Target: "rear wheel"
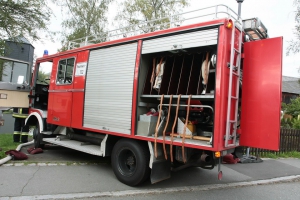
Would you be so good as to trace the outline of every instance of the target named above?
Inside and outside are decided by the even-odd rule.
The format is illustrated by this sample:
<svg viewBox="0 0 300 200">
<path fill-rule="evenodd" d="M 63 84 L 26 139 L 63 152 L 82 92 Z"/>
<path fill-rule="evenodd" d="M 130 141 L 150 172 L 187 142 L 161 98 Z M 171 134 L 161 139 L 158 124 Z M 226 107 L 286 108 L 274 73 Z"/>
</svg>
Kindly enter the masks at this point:
<svg viewBox="0 0 300 200">
<path fill-rule="evenodd" d="M 44 148 L 43 137 L 43 136 L 40 132 L 39 128 L 39 124 L 37 122 L 37 124 L 33 131 L 34 147 L 35 148 Z"/>
<path fill-rule="evenodd" d="M 150 155 L 147 146 L 143 143 L 138 141 L 127 139 L 121 139 L 114 146 L 111 159 L 112 159 L 112 164 L 113 170 L 115 174 L 119 181 L 126 184 L 131 186 L 135 186 L 142 183 L 148 178 L 150 173 L 149 162 Z"/>
</svg>

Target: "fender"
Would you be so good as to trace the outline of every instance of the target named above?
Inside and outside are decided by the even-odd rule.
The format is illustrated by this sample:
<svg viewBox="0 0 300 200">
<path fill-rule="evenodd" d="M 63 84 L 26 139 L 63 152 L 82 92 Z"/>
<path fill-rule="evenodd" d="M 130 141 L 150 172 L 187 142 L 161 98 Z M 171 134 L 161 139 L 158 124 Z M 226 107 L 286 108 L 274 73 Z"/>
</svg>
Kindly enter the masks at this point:
<svg viewBox="0 0 300 200">
<path fill-rule="evenodd" d="M 42 132 L 44 130 L 43 121 L 42 117 L 41 116 L 38 112 L 33 112 L 26 118 L 25 123 L 26 126 L 27 122 L 35 117 L 37 120 L 39 124 L 39 128 L 40 130 L 38 131 Z"/>
</svg>

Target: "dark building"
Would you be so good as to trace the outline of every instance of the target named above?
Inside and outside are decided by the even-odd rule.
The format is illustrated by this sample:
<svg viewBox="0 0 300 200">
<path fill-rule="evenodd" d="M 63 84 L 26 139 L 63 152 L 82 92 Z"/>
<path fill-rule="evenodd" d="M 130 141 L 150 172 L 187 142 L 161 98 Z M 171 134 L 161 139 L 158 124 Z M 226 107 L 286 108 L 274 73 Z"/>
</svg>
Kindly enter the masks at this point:
<svg viewBox="0 0 300 200">
<path fill-rule="evenodd" d="M 14 59 L 12 60 L 6 60 L 3 62 L 3 66 L 0 75 L 0 81 L 11 83 L 16 83 L 21 80 L 23 82 L 28 84 L 32 69 L 33 62 L 34 48 L 26 38 L 22 37 L 19 38 L 15 40 L 6 40 L 5 43 L 4 57 L 5 57 L 9 59 Z M 23 62 L 18 62 L 20 61 L 25 61 Z"/>
<path fill-rule="evenodd" d="M 282 102 L 286 103 L 290 103 L 292 98 L 293 99 L 299 97 L 300 93 L 300 87 L 299 78 L 283 76 L 282 79 Z"/>
<path fill-rule="evenodd" d="M 22 37 L 21 37 L 16 41 L 6 40 L 5 43 L 5 47 L 4 56 L 10 58 L 20 60 L 31 63 L 31 66 L 33 62 L 34 48 L 26 38 Z"/>
</svg>

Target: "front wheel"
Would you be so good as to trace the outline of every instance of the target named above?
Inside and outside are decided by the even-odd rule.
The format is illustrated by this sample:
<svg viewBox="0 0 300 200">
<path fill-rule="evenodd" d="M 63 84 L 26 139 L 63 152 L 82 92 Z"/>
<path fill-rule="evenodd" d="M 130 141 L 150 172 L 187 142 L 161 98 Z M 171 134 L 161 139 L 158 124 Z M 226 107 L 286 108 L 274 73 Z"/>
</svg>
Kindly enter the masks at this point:
<svg viewBox="0 0 300 200">
<path fill-rule="evenodd" d="M 37 124 L 33 131 L 34 147 L 35 148 L 44 148 L 43 140 L 43 136 L 41 132 L 40 134 L 39 128 L 39 124 L 37 122 Z"/>
<path fill-rule="evenodd" d="M 112 152 L 112 158 L 111 156 L 113 170 L 115 174 L 119 181 L 128 185 L 133 186 L 139 185 L 143 182 L 148 178 L 150 173 L 149 162 L 150 155 L 147 146 L 143 143 L 135 140 L 125 139 L 120 139 L 115 145 Z"/>
</svg>

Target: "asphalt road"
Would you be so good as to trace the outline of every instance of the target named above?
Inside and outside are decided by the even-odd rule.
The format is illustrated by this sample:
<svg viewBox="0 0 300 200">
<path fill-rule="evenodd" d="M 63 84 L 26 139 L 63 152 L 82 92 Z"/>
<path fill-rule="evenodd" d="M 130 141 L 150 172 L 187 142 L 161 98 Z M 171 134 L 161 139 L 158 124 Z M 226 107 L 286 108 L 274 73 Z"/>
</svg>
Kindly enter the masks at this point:
<svg viewBox="0 0 300 200">
<path fill-rule="evenodd" d="M 300 191 L 299 193 L 300 182 L 293 182 L 289 183 L 282 183 L 267 185 L 259 185 L 243 187 L 238 187 L 222 189 L 214 189 L 198 191 L 178 192 L 167 193 L 159 194 L 146 194 L 116 197 L 87 198 L 90 200 L 103 199 L 111 200 L 109 199 L 120 200 L 152 200 L 156 199 L 171 200 L 194 199 L 194 200 L 201 199 L 224 200 L 261 200 L 259 199 L 268 200 L 276 200 L 280 199 L 289 200 L 296 200 L 300 199 Z"/>
<path fill-rule="evenodd" d="M 180 193 L 175 199 L 181 195 L 194 191 L 197 195 L 197 191 L 222 190 L 227 191 L 227 189 L 234 190 L 234 188 L 244 186 L 250 187 L 260 184 L 269 184 L 293 181 L 300 179 L 300 159 L 293 159 L 265 160 L 261 163 L 222 165 L 223 178 L 220 182 L 217 178 L 217 168 L 210 170 L 206 170 L 199 168 L 191 168 L 177 172 L 172 173 L 171 178 L 165 181 L 152 185 L 149 180 L 139 187 L 130 187 L 119 182 L 113 173 L 109 158 L 103 158 L 89 155 L 61 147 L 53 146 L 47 146 L 42 154 L 28 155 L 29 159 L 25 162 L 12 161 L 0 167 L 0 199 L 69 199 L 78 198 L 82 199 L 91 198 L 98 198 L 102 197 L 111 198 L 123 197 L 134 194 L 146 198 L 157 195 L 166 194 L 171 194 L 179 191 Z M 26 152 L 28 147 L 24 147 L 21 151 Z M 193 199 L 197 199 L 196 196 L 189 196 Z"/>
</svg>

